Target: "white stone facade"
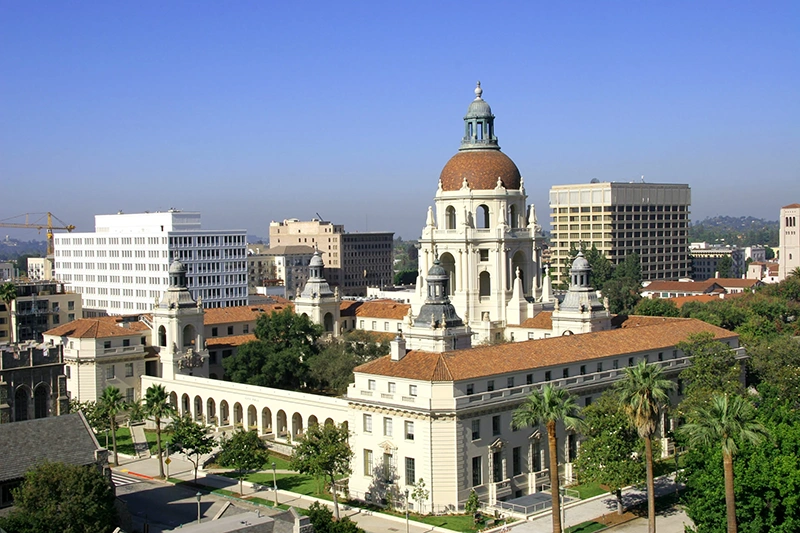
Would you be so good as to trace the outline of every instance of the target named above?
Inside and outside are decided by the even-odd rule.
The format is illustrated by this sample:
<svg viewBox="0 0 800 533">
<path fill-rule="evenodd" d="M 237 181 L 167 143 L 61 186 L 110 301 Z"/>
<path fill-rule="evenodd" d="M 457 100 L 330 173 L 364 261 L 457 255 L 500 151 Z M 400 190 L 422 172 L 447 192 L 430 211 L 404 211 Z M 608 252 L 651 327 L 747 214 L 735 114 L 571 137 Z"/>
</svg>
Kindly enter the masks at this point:
<svg viewBox="0 0 800 533">
<path fill-rule="evenodd" d="M 779 280 L 783 280 L 796 269 L 800 266 L 800 229 L 797 224 L 800 219 L 800 204 L 791 204 L 782 208 L 780 214 L 779 254 L 778 258 L 779 264 Z"/>
<path fill-rule="evenodd" d="M 74 233 L 55 236 L 55 276 L 70 285 L 73 291 L 82 294 L 85 316 L 132 314 L 150 311 L 167 289 L 169 264 L 176 258 L 188 266 L 189 289 L 195 299 L 202 300 L 204 307 L 224 307 L 248 304 L 246 244 L 246 230 L 201 230 L 200 214 L 171 210 L 167 212 L 132 214 L 100 215 L 95 216 L 96 231 L 92 233 Z"/>
</svg>

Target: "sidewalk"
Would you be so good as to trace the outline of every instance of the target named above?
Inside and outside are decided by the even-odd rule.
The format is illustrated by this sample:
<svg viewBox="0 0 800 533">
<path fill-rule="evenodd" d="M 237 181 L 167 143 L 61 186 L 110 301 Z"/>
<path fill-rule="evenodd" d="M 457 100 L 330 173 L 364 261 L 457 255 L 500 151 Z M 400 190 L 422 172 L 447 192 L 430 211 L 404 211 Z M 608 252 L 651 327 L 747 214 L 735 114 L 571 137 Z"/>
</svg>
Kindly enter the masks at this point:
<svg viewBox="0 0 800 533">
<path fill-rule="evenodd" d="M 369 533 L 383 533 L 387 531 L 401 531 L 405 529 L 405 519 L 373 512 L 358 508 L 352 508 L 340 503 L 340 515 L 348 517 Z M 114 469 L 138 477 L 157 480 L 158 474 L 158 458 L 142 459 L 120 456 L 120 467 Z M 198 471 L 197 483 L 211 489 L 223 489 L 235 492 L 239 492 L 239 483 L 237 479 L 229 478 L 209 472 Z M 332 502 L 283 490 L 277 490 L 278 504 L 306 509 L 316 502 L 332 507 Z M 168 477 L 189 481 L 194 480 L 194 469 L 192 464 L 180 456 L 172 454 Z M 242 484 L 244 493 L 245 498 L 257 497 L 271 503 L 275 501 L 275 492 L 269 487 L 245 481 Z M 431 526 L 410 520 L 408 529 L 409 533 L 424 533 L 429 532 L 454 533 L 450 530 Z M 278 470 L 277 473 L 295 473 L 287 470 Z"/>
<path fill-rule="evenodd" d="M 566 516 L 563 527 L 569 527 L 598 518 L 605 514 L 616 512 L 617 506 L 616 498 L 611 494 L 604 494 L 599 496 L 567 505 L 562 514 Z M 552 514 L 549 510 L 532 519 L 512 526 L 514 533 L 552 531 Z M 626 509 L 645 501 L 647 497 L 644 487 L 630 487 L 622 491 L 623 504 Z M 682 488 L 683 484 L 676 484 L 674 480 L 674 474 L 655 479 L 655 491 L 656 497 L 664 496 Z"/>
</svg>

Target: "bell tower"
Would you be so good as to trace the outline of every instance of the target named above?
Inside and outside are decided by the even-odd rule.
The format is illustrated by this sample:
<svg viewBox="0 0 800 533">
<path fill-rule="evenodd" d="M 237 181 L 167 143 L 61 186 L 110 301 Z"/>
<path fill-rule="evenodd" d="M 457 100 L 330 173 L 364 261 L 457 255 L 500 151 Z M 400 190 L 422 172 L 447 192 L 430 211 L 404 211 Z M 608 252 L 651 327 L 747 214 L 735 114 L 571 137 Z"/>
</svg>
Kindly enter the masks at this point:
<svg viewBox="0 0 800 533">
<path fill-rule="evenodd" d="M 309 263 L 309 278 L 302 291 L 295 299 L 295 313 L 300 314 L 306 314 L 312 322 L 323 327 L 324 333 L 335 337 L 339 337 L 340 313 L 340 307 L 341 299 L 337 289 L 334 293 L 323 276 L 324 264 L 317 249 Z"/>
<path fill-rule="evenodd" d="M 158 347 L 161 366 L 161 377 L 172 380 L 176 374 L 182 374 L 207 377 L 209 372 L 208 357 L 204 339 L 204 312 L 201 301 L 194 301 L 187 287 L 187 267 L 176 259 L 169 267 L 169 288 L 154 308 L 153 315 L 152 345 Z"/>
</svg>

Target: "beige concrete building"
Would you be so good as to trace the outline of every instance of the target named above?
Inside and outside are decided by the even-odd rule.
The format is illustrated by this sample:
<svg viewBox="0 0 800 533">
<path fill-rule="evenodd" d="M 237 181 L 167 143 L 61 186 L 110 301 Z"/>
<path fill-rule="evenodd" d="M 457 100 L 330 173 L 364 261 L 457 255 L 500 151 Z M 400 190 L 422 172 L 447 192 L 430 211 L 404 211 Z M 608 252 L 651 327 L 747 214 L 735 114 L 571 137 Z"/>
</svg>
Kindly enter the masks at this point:
<svg viewBox="0 0 800 533">
<path fill-rule="evenodd" d="M 279 291 L 279 296 L 286 298 L 295 298 L 298 288 L 302 289 L 309 278 L 309 263 L 314 254 L 314 247 L 303 245 L 282 245 L 271 248 L 263 245 L 248 245 L 248 289 L 250 294 L 257 294 L 261 288 L 274 287 L 283 287 L 284 291 Z M 276 294 L 271 290 L 266 288 L 266 294 Z"/>
<path fill-rule="evenodd" d="M 63 324 L 81 317 L 82 311 L 81 295 L 66 291 L 63 283 L 52 281 L 15 281 L 17 296 L 8 307 L 5 303 L 0 302 L 0 343 L 11 342 L 22 342 L 30 340 L 41 341 L 44 332 L 58 325 Z"/>
<path fill-rule="evenodd" d="M 287 219 L 282 222 L 270 222 L 270 247 L 305 245 L 318 249 L 325 264 L 324 277 L 331 286 L 340 288 L 343 296 L 365 296 L 367 287 L 379 287 L 391 285 L 393 281 L 393 232 L 383 232 L 346 233 L 343 225 L 338 225 L 317 219 L 309 221 L 301 221 L 297 219 Z"/>
<path fill-rule="evenodd" d="M 700 281 L 721 276 L 728 277 L 742 277 L 745 273 L 746 269 L 745 250 L 734 246 L 715 245 L 704 242 L 690 243 L 689 252 L 692 265 L 692 280 Z M 730 258 L 730 267 L 727 273 L 720 273 L 721 262 L 723 258 Z"/>
<path fill-rule="evenodd" d="M 30 280 L 53 280 L 53 259 L 49 257 L 32 258 L 32 257 L 27 259 L 27 275 Z"/>
<path fill-rule="evenodd" d="M 798 231 L 798 221 L 800 218 L 800 204 L 796 203 L 782 207 L 780 214 L 779 255 L 778 259 L 779 263 L 779 281 L 784 279 L 800 266 L 800 231 Z"/>
<path fill-rule="evenodd" d="M 678 279 L 689 275 L 690 267 L 687 237 L 691 199 L 690 188 L 685 184 L 598 182 L 594 183 L 553 186 L 550 191 L 552 264 L 550 270 L 554 282 L 565 282 L 570 267 L 569 258 L 570 249 L 595 246 L 614 264 L 621 263 L 628 254 L 636 253 L 640 255 L 643 279 Z"/>
</svg>

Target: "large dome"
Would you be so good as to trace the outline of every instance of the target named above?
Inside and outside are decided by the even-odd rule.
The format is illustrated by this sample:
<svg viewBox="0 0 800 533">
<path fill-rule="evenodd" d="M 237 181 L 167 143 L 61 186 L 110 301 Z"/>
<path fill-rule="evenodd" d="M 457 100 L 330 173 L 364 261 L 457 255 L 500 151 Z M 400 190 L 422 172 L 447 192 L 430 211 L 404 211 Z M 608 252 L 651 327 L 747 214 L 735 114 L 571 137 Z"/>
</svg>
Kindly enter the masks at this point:
<svg viewBox="0 0 800 533">
<path fill-rule="evenodd" d="M 510 190 L 516 190 L 520 189 L 521 175 L 515 163 L 506 155 L 498 150 L 465 150 L 457 153 L 450 159 L 443 169 L 440 176 L 443 191 L 455 191 L 461 189 L 465 177 L 470 188 L 480 190 L 490 190 L 495 188 L 499 177 L 504 187 Z"/>
</svg>

